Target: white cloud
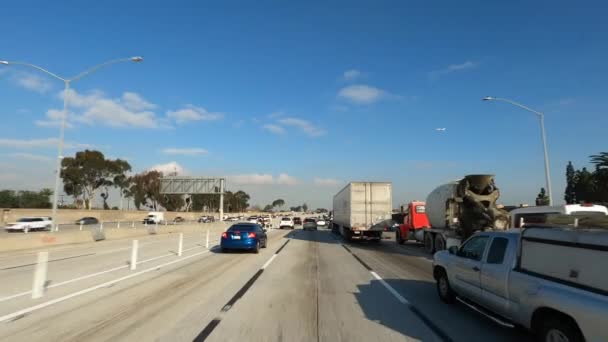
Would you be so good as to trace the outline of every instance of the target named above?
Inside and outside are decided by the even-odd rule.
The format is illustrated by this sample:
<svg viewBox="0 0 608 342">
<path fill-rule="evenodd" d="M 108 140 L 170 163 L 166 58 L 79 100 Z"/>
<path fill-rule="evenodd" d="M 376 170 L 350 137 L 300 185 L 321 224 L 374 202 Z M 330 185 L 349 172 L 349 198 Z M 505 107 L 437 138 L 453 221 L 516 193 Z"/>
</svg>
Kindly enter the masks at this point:
<svg viewBox="0 0 608 342">
<path fill-rule="evenodd" d="M 27 153 L 12 153 L 8 156 L 15 158 L 28 160 L 35 161 L 40 161 L 45 162 L 50 161 L 53 159 L 47 156 Z"/>
<path fill-rule="evenodd" d="M 314 178 L 313 182 L 315 185 L 322 186 L 336 186 L 343 182 L 336 179 L 328 178 Z"/>
<path fill-rule="evenodd" d="M 280 173 L 277 179 L 277 184 L 284 185 L 297 185 L 299 182 L 297 178 L 290 176 L 289 175 L 285 173 Z"/>
<path fill-rule="evenodd" d="M 362 76 L 362 73 L 358 70 L 352 69 L 344 72 L 343 77 L 345 81 L 353 81 Z"/>
<path fill-rule="evenodd" d="M 36 75 L 30 74 L 22 74 L 14 77 L 15 81 L 21 86 L 29 90 L 35 91 L 41 93 L 45 93 L 51 89 L 51 85 L 49 81 Z"/>
<path fill-rule="evenodd" d="M 285 134 L 285 129 L 282 127 L 278 125 L 274 124 L 267 124 L 263 125 L 263 128 L 275 134 L 280 134 L 278 135 Z"/>
<path fill-rule="evenodd" d="M 449 71 L 456 71 L 468 69 L 476 67 L 476 63 L 469 61 L 467 61 L 461 64 L 453 64 L 448 66 L 447 69 Z"/>
<path fill-rule="evenodd" d="M 163 164 L 158 164 L 151 167 L 148 170 L 152 171 L 153 170 L 159 171 L 165 175 L 171 174 L 176 172 L 179 175 L 183 175 L 187 173 L 186 171 L 181 165 L 174 161 L 171 162 Z"/>
<path fill-rule="evenodd" d="M 204 155 L 208 154 L 208 150 L 201 148 L 166 148 L 162 150 L 162 153 L 172 155 L 184 155 L 189 156 Z"/>
<path fill-rule="evenodd" d="M 68 94 L 68 99 L 70 112 L 68 114 L 68 122 L 78 122 L 93 125 L 101 125 L 115 127 L 132 127 L 155 128 L 163 126 L 161 121 L 157 117 L 155 113 L 149 110 L 156 107 L 154 104 L 150 103 L 137 94 L 130 92 L 126 92 L 119 98 L 112 99 L 105 96 L 103 92 L 96 90 L 86 94 L 81 94 L 71 89 Z M 61 119 L 62 111 L 51 108 L 46 115 L 50 120 L 39 120 L 35 123 L 40 126 L 51 126 L 58 125 L 57 121 Z M 63 90 L 59 96 L 63 99 L 64 93 Z"/>
<path fill-rule="evenodd" d="M 281 111 L 275 111 L 267 116 L 268 118 L 273 119 L 280 117 L 285 115 L 285 112 Z"/>
<path fill-rule="evenodd" d="M 56 148 L 58 143 L 58 138 L 32 139 L 6 139 L 2 138 L 0 141 L 0 147 L 6 147 L 19 149 L 38 148 Z M 89 144 L 78 143 L 72 142 L 65 142 L 63 146 L 67 149 L 81 149 L 92 148 L 93 146 Z"/>
<path fill-rule="evenodd" d="M 154 109 L 158 106 L 147 101 L 140 96 L 136 93 L 130 92 L 124 92 L 122 98 L 124 105 L 128 108 L 135 111 L 148 110 Z"/>
<path fill-rule="evenodd" d="M 2 138 L 0 141 L 0 147 L 21 148 L 35 148 L 46 147 L 51 145 L 56 147 L 57 142 L 57 138 L 33 139 L 6 139 Z"/>
<path fill-rule="evenodd" d="M 478 66 L 478 63 L 477 63 L 470 61 L 467 61 L 463 62 L 465 63 L 448 65 L 448 66 L 442 69 L 432 71 L 428 74 L 431 79 L 435 79 L 443 75 L 448 74 L 453 72 L 462 71 L 474 68 Z"/>
<path fill-rule="evenodd" d="M 64 148 L 67 149 L 89 149 L 94 148 L 94 146 L 90 144 L 83 143 L 65 142 L 64 144 Z M 57 144 L 57 142 L 54 143 Z"/>
<path fill-rule="evenodd" d="M 235 175 L 227 176 L 230 182 L 235 184 L 242 185 L 267 185 L 275 183 L 273 177 L 271 174 L 241 174 L 239 175 Z"/>
<path fill-rule="evenodd" d="M 324 135 L 328 132 L 318 127 L 317 127 L 308 121 L 302 119 L 291 117 L 280 119 L 277 121 L 284 126 L 290 126 L 295 127 L 299 129 L 306 134 L 312 137 L 315 137 Z"/>
<path fill-rule="evenodd" d="M 167 117 L 175 120 L 178 124 L 187 122 L 192 121 L 211 121 L 218 120 L 222 119 L 224 115 L 221 113 L 208 112 L 206 109 L 192 105 L 188 105 L 184 108 L 179 110 L 173 111 L 167 111 Z"/>
<path fill-rule="evenodd" d="M 46 113 L 47 120 L 35 120 L 34 122 L 36 126 L 43 127 L 60 127 L 62 123 L 61 121 L 63 116 L 63 110 L 49 109 Z M 73 124 L 66 120 L 65 125 L 66 128 L 74 128 Z"/>
<path fill-rule="evenodd" d="M 348 100 L 357 104 L 370 104 L 376 102 L 381 99 L 387 96 L 388 94 L 387 92 L 381 89 L 374 87 L 366 85 L 358 84 L 360 85 L 351 85 L 340 89 L 338 93 L 338 97 Z"/>
</svg>

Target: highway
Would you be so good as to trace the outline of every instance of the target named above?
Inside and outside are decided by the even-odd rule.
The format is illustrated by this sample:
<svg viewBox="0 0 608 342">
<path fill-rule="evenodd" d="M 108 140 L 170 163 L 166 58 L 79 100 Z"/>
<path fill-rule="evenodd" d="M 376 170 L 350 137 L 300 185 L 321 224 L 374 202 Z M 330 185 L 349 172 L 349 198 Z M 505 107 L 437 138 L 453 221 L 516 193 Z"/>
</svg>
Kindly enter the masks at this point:
<svg viewBox="0 0 608 342">
<path fill-rule="evenodd" d="M 213 230 L 208 249 L 203 232 L 184 233 L 182 256 L 177 256 L 178 234 L 152 235 L 141 238 L 136 270 L 130 270 L 131 239 L 69 245 L 50 250 L 47 289 L 42 298 L 31 299 L 32 279 L 38 250 L 0 253 L 0 340 L 5 341 L 330 341 L 526 341 L 532 337 L 520 331 L 502 328 L 460 304 L 449 306 L 439 301 L 431 271 L 431 260 L 415 245 L 399 246 L 392 240 L 383 240 L 380 244 L 359 242 L 346 243 L 328 230 L 311 231 L 270 229 L 268 247 L 257 254 L 242 252 L 220 253 L 217 245 L 222 227 Z"/>
</svg>

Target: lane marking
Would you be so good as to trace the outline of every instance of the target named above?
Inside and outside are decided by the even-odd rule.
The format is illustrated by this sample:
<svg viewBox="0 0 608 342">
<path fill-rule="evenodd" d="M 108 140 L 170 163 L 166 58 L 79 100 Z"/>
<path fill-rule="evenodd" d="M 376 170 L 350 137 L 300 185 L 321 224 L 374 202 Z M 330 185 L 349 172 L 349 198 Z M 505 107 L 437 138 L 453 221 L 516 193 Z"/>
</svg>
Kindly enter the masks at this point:
<svg viewBox="0 0 608 342">
<path fill-rule="evenodd" d="M 256 272 L 253 277 L 250 278 L 225 305 L 221 310 L 222 312 L 226 312 L 231 309 L 236 302 L 240 299 L 261 275 L 263 273 L 264 269 L 259 268 Z"/>
<path fill-rule="evenodd" d="M 4 322 L 32 312 L 67 300 L 91 292 L 117 283 L 143 274 L 148 273 L 173 264 L 210 252 L 210 250 L 206 250 L 187 256 L 159 265 L 134 273 L 109 281 L 69 294 L 43 303 L 20 310 L 0 317 L 0 322 Z"/>
<path fill-rule="evenodd" d="M 128 268 L 130 265 L 124 265 L 86 275 L 64 281 L 52 284 L 46 287 L 48 289 L 53 288 L 65 285 L 97 276 L 112 272 L 119 270 Z M 2 302 L 24 296 L 31 294 L 31 290 L 0 298 L 0 302 Z M 175 253 L 168 253 L 163 255 L 162 255 L 151 258 L 137 262 L 138 265 L 164 258 L 172 256 L 175 256 Z M 186 249 L 182 252 L 185 252 L 199 248 L 203 247 L 198 245 L 197 246 Z M 213 249 L 217 247 L 217 245 L 213 245 L 209 250 Z"/>
<path fill-rule="evenodd" d="M 264 269 L 268 267 L 277 256 L 276 252 L 275 254 L 273 254 L 271 258 L 267 261 L 266 262 L 262 267 L 261 269 Z"/>
<path fill-rule="evenodd" d="M 370 272 L 374 277 L 374 278 L 381 282 L 381 284 L 403 304 L 408 305 L 410 305 L 410 302 L 402 296 L 391 286 L 382 278 L 376 273 L 376 272 L 372 271 Z"/>
<path fill-rule="evenodd" d="M 226 314 L 235 304 L 238 300 L 244 296 L 245 294 L 252 286 L 262 274 L 264 271 L 272 262 L 289 242 L 291 240 L 288 238 L 281 246 L 264 264 L 261 268 L 256 271 L 256 272 L 222 308 L 220 311 L 220 316 L 216 317 L 210 322 L 205 327 L 195 338 L 192 342 L 202 342 L 206 340 L 217 326 L 218 326 L 222 319 L 222 315 Z"/>
<path fill-rule="evenodd" d="M 403 304 L 416 316 L 438 337 L 442 340 L 448 342 L 452 342 L 453 340 L 415 306 L 404 297 L 381 277 L 368 265 L 348 248 L 343 244 L 341 244 L 347 252 L 348 252 L 362 265 L 369 271 L 371 275 L 383 285 L 401 304 Z"/>
<path fill-rule="evenodd" d="M 289 244 L 290 239 L 288 238 L 286 242 L 275 252 L 275 254 L 279 254 L 282 250 L 287 244 L 288 242 Z"/>
<path fill-rule="evenodd" d="M 218 317 L 218 318 L 213 319 L 204 329 L 193 341 L 196 342 L 200 342 L 205 341 L 205 340 L 219 324 L 221 320 L 222 319 Z"/>
</svg>

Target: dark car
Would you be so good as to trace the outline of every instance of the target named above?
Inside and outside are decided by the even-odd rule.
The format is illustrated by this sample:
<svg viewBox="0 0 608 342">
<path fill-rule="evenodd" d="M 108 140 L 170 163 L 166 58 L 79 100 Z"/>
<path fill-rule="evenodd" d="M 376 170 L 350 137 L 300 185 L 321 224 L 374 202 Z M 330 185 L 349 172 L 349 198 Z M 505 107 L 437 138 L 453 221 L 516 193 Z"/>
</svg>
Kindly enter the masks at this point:
<svg viewBox="0 0 608 342">
<path fill-rule="evenodd" d="M 181 222 L 185 222 L 185 219 L 183 217 L 179 216 L 178 216 L 174 218 L 173 222 L 177 223 Z"/>
<path fill-rule="evenodd" d="M 98 224 L 99 222 L 97 218 L 93 217 L 83 217 L 75 222 L 76 224 L 81 225 L 87 225 Z"/>
<path fill-rule="evenodd" d="M 215 220 L 214 216 L 201 216 L 198 220 L 199 223 L 206 223 L 215 222 Z"/>
<path fill-rule="evenodd" d="M 317 224 L 315 219 L 313 218 L 306 218 L 304 221 L 303 226 L 303 230 L 317 230 Z"/>
<path fill-rule="evenodd" d="M 239 223 L 230 227 L 227 231 L 222 234 L 220 245 L 222 252 L 235 249 L 244 250 L 250 250 L 256 253 L 259 253 L 259 248 L 267 248 L 267 235 L 264 229 L 259 224 L 247 223 Z"/>
<path fill-rule="evenodd" d="M 300 217 L 295 217 L 293 218 L 294 224 L 295 225 L 302 225 L 302 221 Z"/>
</svg>

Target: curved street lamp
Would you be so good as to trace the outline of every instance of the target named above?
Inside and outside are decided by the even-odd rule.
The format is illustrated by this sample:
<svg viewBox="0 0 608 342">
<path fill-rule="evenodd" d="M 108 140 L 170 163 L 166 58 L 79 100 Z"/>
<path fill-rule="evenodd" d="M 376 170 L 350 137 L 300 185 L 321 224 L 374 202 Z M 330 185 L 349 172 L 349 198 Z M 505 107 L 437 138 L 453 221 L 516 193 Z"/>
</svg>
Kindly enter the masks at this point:
<svg viewBox="0 0 608 342">
<path fill-rule="evenodd" d="M 53 230 L 58 231 L 57 216 L 57 205 L 60 179 L 61 161 L 63 159 L 64 137 L 65 126 L 68 113 L 68 98 L 70 86 L 71 83 L 84 77 L 96 71 L 101 68 L 114 64 L 124 62 L 143 62 L 143 57 L 137 56 L 133 57 L 116 59 L 105 62 L 92 67 L 70 78 L 61 77 L 43 68 L 33 64 L 22 62 L 0 60 L 0 64 L 5 65 L 22 65 L 36 69 L 53 77 L 64 82 L 64 104 L 58 147 L 58 154 L 56 168 L 55 182 L 53 195 L 52 218 Z"/>
<path fill-rule="evenodd" d="M 509 99 L 487 96 L 482 99 L 484 101 L 500 101 L 508 103 L 533 113 L 537 115 L 540 121 L 541 135 L 544 152 L 544 160 L 547 194 L 549 201 L 549 205 L 553 205 L 551 184 L 549 162 L 544 123 L 544 114 L 519 103 L 516 102 Z"/>
</svg>

